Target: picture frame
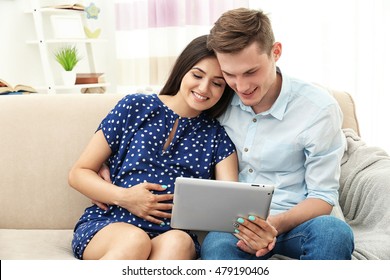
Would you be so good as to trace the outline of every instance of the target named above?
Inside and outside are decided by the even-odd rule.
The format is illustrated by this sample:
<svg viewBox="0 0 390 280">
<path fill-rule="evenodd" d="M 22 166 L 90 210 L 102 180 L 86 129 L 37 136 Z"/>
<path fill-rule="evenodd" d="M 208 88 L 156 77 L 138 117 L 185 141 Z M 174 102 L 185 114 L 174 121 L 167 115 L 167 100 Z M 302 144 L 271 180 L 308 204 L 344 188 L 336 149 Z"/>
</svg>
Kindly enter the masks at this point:
<svg viewBox="0 0 390 280">
<path fill-rule="evenodd" d="M 51 18 L 54 36 L 55 39 L 81 39 L 85 38 L 85 34 L 83 25 L 81 17 L 78 15 L 52 15 Z"/>
</svg>

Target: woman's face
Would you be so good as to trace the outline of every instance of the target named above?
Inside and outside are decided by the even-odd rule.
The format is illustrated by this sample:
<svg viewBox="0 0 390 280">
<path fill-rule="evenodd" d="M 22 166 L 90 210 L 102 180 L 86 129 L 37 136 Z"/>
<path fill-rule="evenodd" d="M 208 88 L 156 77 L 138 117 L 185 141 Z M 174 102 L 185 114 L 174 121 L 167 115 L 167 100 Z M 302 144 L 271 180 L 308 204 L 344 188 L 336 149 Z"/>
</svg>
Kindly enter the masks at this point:
<svg viewBox="0 0 390 280">
<path fill-rule="evenodd" d="M 195 116 L 205 110 L 209 109 L 217 103 L 222 96 L 226 84 L 224 79 L 218 62 L 215 57 L 209 57 L 201 60 L 194 65 L 189 72 L 186 73 L 182 80 L 180 88 L 178 93 L 184 101 L 187 106 L 188 114 L 190 116 Z"/>
</svg>

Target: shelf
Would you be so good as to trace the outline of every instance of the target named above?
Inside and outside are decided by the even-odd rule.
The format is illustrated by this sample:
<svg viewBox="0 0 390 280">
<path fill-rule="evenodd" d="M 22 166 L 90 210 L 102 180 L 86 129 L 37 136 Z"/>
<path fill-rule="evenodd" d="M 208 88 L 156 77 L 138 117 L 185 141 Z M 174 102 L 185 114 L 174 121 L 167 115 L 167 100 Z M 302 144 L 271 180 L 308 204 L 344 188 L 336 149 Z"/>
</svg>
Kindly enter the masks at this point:
<svg viewBox="0 0 390 280">
<path fill-rule="evenodd" d="M 56 85 L 54 88 L 58 90 L 73 89 L 89 88 L 100 87 L 105 87 L 111 85 L 108 83 L 99 83 L 97 84 L 80 84 L 67 86 L 63 85 Z"/>
<path fill-rule="evenodd" d="M 110 83 L 97 83 L 93 84 L 85 84 L 67 85 L 58 85 L 52 86 L 53 89 L 58 90 L 76 89 L 87 88 L 105 87 L 110 86 Z M 47 87 L 45 86 L 39 86 L 41 87 L 36 87 L 37 90 L 47 90 Z"/>
<path fill-rule="evenodd" d="M 34 9 L 25 11 L 26 14 L 30 14 L 35 12 L 48 13 L 52 14 L 55 13 L 60 13 L 58 14 L 67 13 L 81 13 L 85 11 L 81 10 L 63 9 L 55 8 L 43 7 L 39 7 Z"/>
<path fill-rule="evenodd" d="M 67 42 L 74 43 L 103 43 L 108 41 L 104 39 L 96 39 L 90 38 L 92 39 L 86 38 L 74 38 L 72 39 L 50 39 L 44 40 L 45 43 L 54 43 L 52 44 L 59 43 L 63 43 Z M 26 43 L 31 44 L 38 44 L 43 42 L 43 41 L 35 40 L 27 40 Z"/>
<path fill-rule="evenodd" d="M 83 10 L 62 9 L 50 7 L 41 7 L 42 0 L 31 0 L 30 7 L 25 13 L 29 14 L 33 18 L 36 36 L 29 40 L 26 40 L 26 44 L 30 44 L 38 46 L 45 81 L 43 86 L 35 87 L 39 91 L 44 91 L 50 94 L 54 94 L 59 91 L 75 92 L 79 89 L 88 88 L 95 88 L 106 87 L 111 84 L 108 83 L 85 84 L 69 85 L 57 84 L 60 79 L 52 69 L 54 58 L 52 53 L 57 44 L 61 43 L 80 44 L 76 46 L 83 52 L 83 56 L 86 60 L 88 68 L 82 72 L 96 73 L 94 50 L 100 50 L 91 44 L 100 43 L 106 43 L 109 41 L 105 39 L 87 37 L 85 33 L 86 19 Z M 105 72 L 103 69 L 98 72 Z"/>
<path fill-rule="evenodd" d="M 54 8 L 46 7 L 43 7 L 39 8 L 39 11 L 43 13 L 47 12 L 48 13 L 82 13 L 86 11 L 82 10 L 66 9 L 64 9 Z"/>
</svg>

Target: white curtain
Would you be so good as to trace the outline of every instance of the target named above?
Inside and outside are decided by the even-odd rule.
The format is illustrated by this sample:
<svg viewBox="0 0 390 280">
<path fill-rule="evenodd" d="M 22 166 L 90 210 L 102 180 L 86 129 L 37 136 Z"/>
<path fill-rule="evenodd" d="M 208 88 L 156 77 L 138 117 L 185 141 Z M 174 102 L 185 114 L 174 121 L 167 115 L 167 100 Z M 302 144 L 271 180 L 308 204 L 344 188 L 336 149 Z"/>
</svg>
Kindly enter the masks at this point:
<svg viewBox="0 0 390 280">
<path fill-rule="evenodd" d="M 116 0 L 115 5 L 116 27 L 116 47 L 118 70 L 121 76 L 117 77 L 119 85 L 119 90 L 127 90 L 132 87 L 139 88 L 147 86 L 152 87 L 160 87 L 165 81 L 176 57 L 191 40 L 199 35 L 208 34 L 213 23 L 224 11 L 241 6 L 248 7 L 248 0 L 232 0 L 228 1 L 212 0 L 124 0 L 120 1 Z"/>
<path fill-rule="evenodd" d="M 276 39 L 283 44 L 283 54 L 278 64 L 283 71 L 293 76 L 329 87 L 347 91 L 352 95 L 356 103 L 362 138 L 370 145 L 380 146 L 390 152 L 390 137 L 388 121 L 390 117 L 390 98 L 385 83 L 390 77 L 389 67 L 390 61 L 390 0 L 245 0 L 241 1 L 201 0 L 134 0 L 118 1 L 114 3 L 116 7 L 116 45 L 118 60 L 119 83 L 126 87 L 131 85 L 136 87 L 151 86 L 158 86 L 163 83 L 176 56 L 191 39 L 199 35 L 208 33 L 211 26 L 221 13 L 232 8 L 241 7 L 260 8 L 269 14 L 274 28 Z"/>
<path fill-rule="evenodd" d="M 390 102 L 389 91 L 385 86 L 386 80 L 390 78 L 389 66 L 390 62 L 390 0 L 296 0 L 292 1 L 284 0 L 249 0 L 249 8 L 260 8 L 269 14 L 273 24 L 276 40 L 283 43 L 283 54 L 278 64 L 285 72 L 302 79 L 322 84 L 328 87 L 347 91 L 352 95 L 356 103 L 358 117 L 360 124 L 362 139 L 370 145 L 380 146 L 390 153 L 390 135 L 388 121 L 390 117 Z"/>
</svg>

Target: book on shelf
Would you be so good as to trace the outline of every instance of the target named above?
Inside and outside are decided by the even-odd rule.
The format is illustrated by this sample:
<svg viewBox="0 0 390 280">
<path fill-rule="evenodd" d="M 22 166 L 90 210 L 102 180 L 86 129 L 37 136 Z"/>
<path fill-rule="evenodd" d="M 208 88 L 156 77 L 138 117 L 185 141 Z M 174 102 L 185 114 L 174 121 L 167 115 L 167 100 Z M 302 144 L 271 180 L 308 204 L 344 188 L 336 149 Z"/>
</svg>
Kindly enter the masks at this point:
<svg viewBox="0 0 390 280">
<path fill-rule="evenodd" d="M 45 8 L 62 9 L 69 10 L 84 11 L 85 9 L 85 8 L 82 4 L 76 3 L 74 4 L 63 4 L 47 6 L 43 7 Z"/>
<path fill-rule="evenodd" d="M 75 84 L 92 84 L 105 83 L 105 77 L 104 73 L 77 73 L 76 76 L 76 80 Z"/>
<path fill-rule="evenodd" d="M 15 94 L 22 94 L 35 93 L 38 91 L 31 86 L 19 84 L 14 86 L 12 86 L 4 80 L 0 79 L 0 95 Z"/>
</svg>

